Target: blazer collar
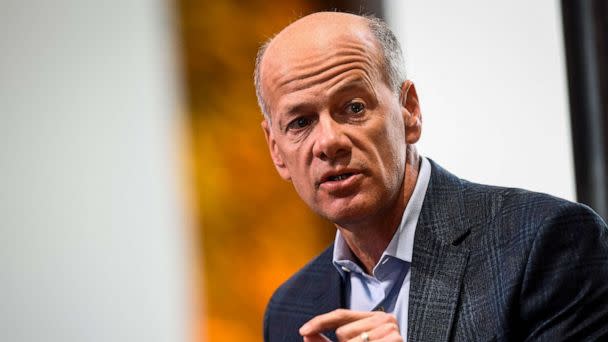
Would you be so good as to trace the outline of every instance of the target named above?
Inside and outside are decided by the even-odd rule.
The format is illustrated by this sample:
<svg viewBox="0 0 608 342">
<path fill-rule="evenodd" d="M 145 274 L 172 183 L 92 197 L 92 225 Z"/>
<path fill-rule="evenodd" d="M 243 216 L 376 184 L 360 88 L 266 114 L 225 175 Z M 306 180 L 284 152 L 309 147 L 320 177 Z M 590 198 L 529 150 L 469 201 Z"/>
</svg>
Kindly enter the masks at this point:
<svg viewBox="0 0 608 342">
<path fill-rule="evenodd" d="M 337 309 L 346 307 L 346 284 L 345 280 L 334 266 L 332 260 L 333 250 L 334 246 L 331 245 L 321 254 L 317 260 L 313 261 L 313 265 L 311 265 L 311 269 L 314 274 L 314 284 L 307 289 L 307 295 L 302 296 L 306 298 L 302 307 L 308 319 Z M 337 341 L 335 331 L 329 331 L 324 334 L 333 341 Z"/>
<path fill-rule="evenodd" d="M 491 218 L 492 201 L 482 202 L 470 184 L 451 174 L 429 159 L 431 163 L 431 176 L 416 230 L 411 268 L 411 278 L 408 311 L 408 340 L 413 341 L 421 340 L 444 341 L 449 340 L 469 254 L 469 236 L 473 228 Z"/>
<path fill-rule="evenodd" d="M 431 166 L 431 175 L 418 222 L 414 239 L 414 248 L 410 270 L 411 276 L 408 315 L 408 341 L 422 340 L 445 341 L 449 340 L 469 253 L 469 236 L 473 228 L 483 224 L 493 217 L 497 201 L 486 193 L 473 191 L 469 183 L 458 178 L 442 168 L 429 158 Z M 345 282 L 332 264 L 333 244 L 323 254 L 318 263 L 324 269 L 323 273 L 327 275 L 315 296 L 315 304 L 310 315 L 314 316 L 345 307 Z M 334 331 L 327 334 L 330 339 L 336 340 Z"/>
</svg>

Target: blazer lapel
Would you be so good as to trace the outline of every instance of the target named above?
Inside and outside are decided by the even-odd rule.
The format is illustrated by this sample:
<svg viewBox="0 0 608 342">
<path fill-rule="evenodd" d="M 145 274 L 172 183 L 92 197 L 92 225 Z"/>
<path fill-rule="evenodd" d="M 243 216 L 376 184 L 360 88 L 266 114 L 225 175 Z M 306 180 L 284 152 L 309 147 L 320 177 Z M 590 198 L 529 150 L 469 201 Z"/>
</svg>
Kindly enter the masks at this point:
<svg viewBox="0 0 608 342">
<path fill-rule="evenodd" d="M 309 318 L 330 312 L 339 308 L 345 308 L 345 282 L 338 271 L 335 268 L 331 260 L 333 253 L 333 245 L 325 254 L 329 259 L 319 263 L 319 267 L 314 270 L 317 276 L 314 284 L 315 288 L 310 310 L 308 313 Z M 337 340 L 334 330 L 324 334 L 333 341 Z"/>
<path fill-rule="evenodd" d="M 463 187 L 460 180 L 431 161 L 432 168 L 431 175 L 415 234 L 412 262 L 408 314 L 408 341 L 449 341 L 469 253 L 463 242 L 469 234 L 471 225 L 464 215 Z"/>
</svg>

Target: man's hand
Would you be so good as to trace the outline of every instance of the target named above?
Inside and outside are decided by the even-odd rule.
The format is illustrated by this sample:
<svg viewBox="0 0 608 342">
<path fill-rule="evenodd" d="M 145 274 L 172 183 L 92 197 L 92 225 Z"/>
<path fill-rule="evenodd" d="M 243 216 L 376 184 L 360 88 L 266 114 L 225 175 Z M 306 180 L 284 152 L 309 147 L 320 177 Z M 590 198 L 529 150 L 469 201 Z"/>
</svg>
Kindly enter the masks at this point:
<svg viewBox="0 0 608 342">
<path fill-rule="evenodd" d="M 401 337 L 397 321 L 395 316 L 381 311 L 364 312 L 354 311 L 343 309 L 338 309 L 331 312 L 314 317 L 300 328 L 299 332 L 304 338 L 304 342 L 325 342 L 329 340 L 322 335 L 322 331 L 335 330 L 338 341 L 343 342 L 347 341 L 358 342 L 364 341 L 363 336 L 368 335 L 368 341 L 391 341 L 402 342 L 403 338 Z"/>
</svg>

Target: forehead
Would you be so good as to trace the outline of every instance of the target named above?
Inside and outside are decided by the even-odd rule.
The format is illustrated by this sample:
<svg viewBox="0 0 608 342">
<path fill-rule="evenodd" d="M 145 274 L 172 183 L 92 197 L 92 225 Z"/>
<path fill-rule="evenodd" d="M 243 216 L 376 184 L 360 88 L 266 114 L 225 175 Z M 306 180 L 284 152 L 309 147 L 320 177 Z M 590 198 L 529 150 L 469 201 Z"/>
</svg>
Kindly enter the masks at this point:
<svg viewBox="0 0 608 342">
<path fill-rule="evenodd" d="M 345 24 L 338 20 L 317 22 L 300 25 L 293 24 L 277 35 L 268 47 L 264 55 L 260 70 L 262 81 L 262 87 L 267 101 L 270 105 L 277 100 L 277 96 L 321 84 L 332 85 L 328 83 L 339 81 L 338 76 L 348 73 L 365 78 L 370 82 L 380 74 L 382 57 L 377 41 L 369 29 L 366 20 L 357 16 L 356 21 L 352 20 Z"/>
<path fill-rule="evenodd" d="M 283 89 L 293 91 L 309 88 L 315 85 L 337 81 L 336 77 L 346 73 L 359 74 L 364 77 L 373 78 L 379 72 L 379 63 L 373 46 L 363 44 L 346 36 L 342 39 L 336 39 L 330 48 L 311 46 L 307 48 L 297 49 L 292 48 L 283 52 L 280 56 L 273 55 L 269 59 L 263 75 L 266 87 L 273 87 L 269 90 Z"/>
</svg>

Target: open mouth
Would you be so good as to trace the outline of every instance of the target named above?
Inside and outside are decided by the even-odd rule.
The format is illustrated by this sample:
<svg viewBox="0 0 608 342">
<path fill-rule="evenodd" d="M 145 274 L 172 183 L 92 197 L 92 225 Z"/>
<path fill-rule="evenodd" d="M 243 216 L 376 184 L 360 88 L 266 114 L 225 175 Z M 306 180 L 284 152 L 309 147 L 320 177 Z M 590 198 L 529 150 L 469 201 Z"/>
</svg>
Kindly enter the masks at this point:
<svg viewBox="0 0 608 342">
<path fill-rule="evenodd" d="M 349 192 L 356 189 L 361 180 L 361 172 L 357 170 L 350 170 L 344 169 L 344 170 L 328 172 L 322 177 L 320 181 L 316 184 L 317 188 L 322 188 L 323 190 L 336 195 L 344 194 L 345 192 Z"/>
<path fill-rule="evenodd" d="M 343 174 L 337 175 L 328 177 L 326 181 L 339 181 L 344 180 L 352 176 L 354 174 L 352 173 L 345 173 Z"/>
</svg>

